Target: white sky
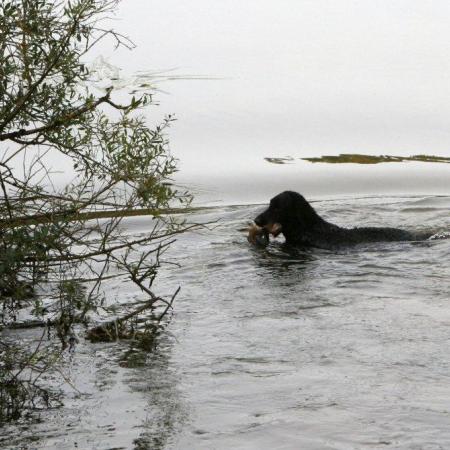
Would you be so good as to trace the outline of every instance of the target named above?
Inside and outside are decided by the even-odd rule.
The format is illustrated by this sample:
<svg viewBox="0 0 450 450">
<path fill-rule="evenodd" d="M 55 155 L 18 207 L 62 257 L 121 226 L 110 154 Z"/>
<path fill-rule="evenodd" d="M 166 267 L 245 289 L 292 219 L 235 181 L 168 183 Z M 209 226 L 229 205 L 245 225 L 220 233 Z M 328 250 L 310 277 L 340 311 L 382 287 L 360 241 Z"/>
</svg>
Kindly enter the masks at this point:
<svg viewBox="0 0 450 450">
<path fill-rule="evenodd" d="M 130 72 L 142 69 L 177 69 L 177 74 L 208 75 L 223 79 L 208 81 L 178 81 L 163 83 L 160 87 L 170 93 L 157 96 L 162 107 L 151 114 L 157 116 L 163 112 L 175 112 L 179 120 L 171 132 L 172 149 L 181 160 L 182 171 L 217 174 L 265 170 L 264 156 L 309 156 L 345 152 L 407 154 L 420 153 L 450 155 L 450 1 L 441 0 L 176 0 L 123 0 L 115 27 L 131 37 L 138 46 L 134 51 L 103 52 L 109 61 Z"/>
</svg>

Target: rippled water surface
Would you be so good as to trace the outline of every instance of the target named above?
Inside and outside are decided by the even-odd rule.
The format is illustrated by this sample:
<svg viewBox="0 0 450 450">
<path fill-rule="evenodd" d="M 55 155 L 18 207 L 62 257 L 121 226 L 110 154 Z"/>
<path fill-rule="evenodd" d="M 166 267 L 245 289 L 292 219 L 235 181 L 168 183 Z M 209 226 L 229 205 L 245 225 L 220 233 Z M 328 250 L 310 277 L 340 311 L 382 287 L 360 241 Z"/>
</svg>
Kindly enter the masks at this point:
<svg viewBox="0 0 450 450">
<path fill-rule="evenodd" d="M 369 244 L 335 251 L 285 249 L 280 237 L 264 249 L 251 248 L 241 230 L 263 207 L 259 205 L 226 206 L 205 210 L 190 219 L 213 223 L 210 229 L 182 236 L 171 250 L 171 257 L 182 266 L 168 269 L 159 277 L 160 289 L 167 291 L 183 286 L 170 324 L 150 354 L 140 353 L 126 345 L 80 344 L 66 367 L 76 391 L 66 384 L 67 398 L 63 408 L 41 413 L 41 422 L 3 429 L 0 441 L 2 448 L 100 449 L 127 448 L 152 449 L 450 449 L 450 267 L 450 240 Z M 313 206 L 327 219 L 340 225 L 382 225 L 443 232 L 450 230 L 450 197 L 416 197 L 351 198 L 316 201 Z M 109 287 L 110 294 L 126 301 L 140 294 L 115 281 Z M 149 225 L 146 218 L 132 218 L 128 222 L 130 233 L 143 233 Z"/>
</svg>

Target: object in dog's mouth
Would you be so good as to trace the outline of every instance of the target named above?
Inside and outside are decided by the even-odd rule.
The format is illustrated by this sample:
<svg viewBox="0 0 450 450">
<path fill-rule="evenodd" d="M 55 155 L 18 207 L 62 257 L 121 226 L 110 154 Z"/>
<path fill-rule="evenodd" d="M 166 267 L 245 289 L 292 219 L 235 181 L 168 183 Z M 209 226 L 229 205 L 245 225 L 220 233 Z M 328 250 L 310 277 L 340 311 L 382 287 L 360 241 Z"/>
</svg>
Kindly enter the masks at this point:
<svg viewBox="0 0 450 450">
<path fill-rule="evenodd" d="M 269 233 L 276 237 L 281 233 L 282 229 L 282 228 L 281 224 L 277 223 L 272 223 L 268 225 L 267 225 L 264 227 L 267 231 Z"/>
<path fill-rule="evenodd" d="M 259 227 L 255 224 L 252 224 L 249 228 L 248 236 L 247 238 L 250 243 L 254 245 L 263 246 L 267 246 L 269 243 L 269 234 L 267 230 L 265 228 Z"/>
</svg>

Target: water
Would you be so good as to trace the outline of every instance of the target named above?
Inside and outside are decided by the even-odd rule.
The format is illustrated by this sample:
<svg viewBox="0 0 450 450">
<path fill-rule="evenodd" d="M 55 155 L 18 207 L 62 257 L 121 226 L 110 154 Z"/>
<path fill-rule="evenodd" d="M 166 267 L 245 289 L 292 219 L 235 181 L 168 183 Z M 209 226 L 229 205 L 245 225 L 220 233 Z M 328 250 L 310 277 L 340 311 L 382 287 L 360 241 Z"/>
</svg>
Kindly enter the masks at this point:
<svg viewBox="0 0 450 450">
<path fill-rule="evenodd" d="M 82 341 L 64 369 L 76 389 L 62 383 L 66 393 L 65 406 L 42 413 L 40 422 L 11 426 L 1 431 L 0 447 L 10 449 L 239 449 L 442 449 L 450 447 L 450 357 L 448 352 L 450 323 L 450 270 L 447 262 L 450 256 L 450 240 L 369 244 L 337 251 L 314 250 L 302 251 L 285 248 L 280 237 L 263 250 L 250 247 L 240 229 L 262 209 L 261 205 L 221 206 L 198 213 L 192 220 L 216 222 L 212 229 L 181 236 L 170 254 L 182 267 L 162 272 L 158 281 L 163 292 L 183 285 L 171 323 L 148 354 L 130 349 L 126 343 L 90 345 Z M 386 225 L 418 230 L 448 231 L 449 196 L 332 198 L 313 203 L 325 218 L 341 225 Z M 111 295 L 125 298 L 140 295 L 115 282 L 109 285 Z M 129 232 L 140 233 L 148 226 L 147 218 L 133 218 L 128 221 Z"/>
<path fill-rule="evenodd" d="M 181 165 L 177 180 L 195 192 L 197 204 L 213 206 L 190 219 L 212 223 L 210 229 L 179 236 L 170 257 L 182 266 L 163 269 L 158 279 L 160 292 L 169 293 L 182 286 L 171 322 L 149 354 L 130 347 L 128 343 L 90 344 L 81 339 L 72 358 L 67 355 L 61 369 L 69 384 L 56 373 L 47 381 L 64 392 L 64 407 L 37 413 L 31 422 L 26 421 L 0 429 L 1 449 L 177 449 L 181 450 L 278 449 L 403 449 L 430 450 L 450 448 L 449 328 L 450 324 L 450 240 L 374 244 L 336 251 L 284 249 L 281 238 L 265 249 L 251 248 L 241 230 L 258 213 L 270 197 L 285 189 L 300 190 L 329 221 L 344 225 L 397 226 L 417 230 L 449 231 L 449 165 L 412 163 L 369 166 L 309 164 L 298 158 L 344 153 L 409 155 L 422 153 L 449 156 L 448 121 L 450 111 L 448 2 L 411 0 L 394 2 L 259 0 L 216 2 L 197 0 L 189 2 L 136 0 L 122 3 L 113 28 L 132 38 L 139 47 L 131 54 L 123 49 L 111 53 L 110 42 L 95 48 L 92 58 L 101 55 L 128 75 L 147 69 L 178 75 L 211 76 L 214 80 L 162 82 L 156 100 L 162 104 L 146 113 L 151 123 L 160 121 L 164 113 L 176 113 L 178 121 L 170 131 L 171 148 Z M 107 296 L 124 302 L 137 299 L 141 292 L 113 280 L 107 286 Z M 148 218 L 127 219 L 129 233 L 141 234 L 149 229 Z M 71 164 L 52 156 L 51 165 L 65 184 Z M 293 157 L 293 164 L 277 166 L 264 161 L 265 157 Z M 19 333 L 19 339 L 35 341 L 37 336 L 32 330 Z"/>
</svg>

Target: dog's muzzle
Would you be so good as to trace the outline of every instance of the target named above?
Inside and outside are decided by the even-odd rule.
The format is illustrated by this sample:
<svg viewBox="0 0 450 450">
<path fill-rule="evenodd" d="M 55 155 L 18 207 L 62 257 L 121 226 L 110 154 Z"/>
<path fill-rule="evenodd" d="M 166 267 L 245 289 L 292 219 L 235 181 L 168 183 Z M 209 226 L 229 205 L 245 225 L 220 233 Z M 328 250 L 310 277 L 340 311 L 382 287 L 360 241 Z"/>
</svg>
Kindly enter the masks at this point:
<svg viewBox="0 0 450 450">
<path fill-rule="evenodd" d="M 267 231 L 275 237 L 279 235 L 281 233 L 282 229 L 282 227 L 280 223 L 270 223 L 264 227 Z"/>
<path fill-rule="evenodd" d="M 274 222 L 276 223 L 265 223 L 265 224 L 257 217 L 254 221 L 257 226 L 264 229 L 275 237 L 279 235 L 282 231 L 282 227 L 280 223 Z"/>
</svg>

